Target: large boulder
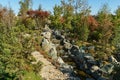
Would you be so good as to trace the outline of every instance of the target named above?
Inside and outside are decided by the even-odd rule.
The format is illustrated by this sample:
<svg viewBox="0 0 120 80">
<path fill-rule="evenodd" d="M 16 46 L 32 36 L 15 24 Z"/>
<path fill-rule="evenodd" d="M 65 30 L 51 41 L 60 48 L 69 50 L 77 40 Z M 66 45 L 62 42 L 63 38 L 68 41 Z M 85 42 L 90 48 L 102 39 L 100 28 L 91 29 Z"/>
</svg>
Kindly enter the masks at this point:
<svg viewBox="0 0 120 80">
<path fill-rule="evenodd" d="M 50 45 L 50 51 L 49 49 L 48 56 L 49 54 L 52 59 L 57 59 L 57 53 L 56 46 L 53 44 Z"/>
<path fill-rule="evenodd" d="M 51 46 L 51 44 L 48 39 L 44 38 L 43 37 L 41 44 L 42 49 L 46 52 L 48 52 L 50 50 Z"/>
</svg>

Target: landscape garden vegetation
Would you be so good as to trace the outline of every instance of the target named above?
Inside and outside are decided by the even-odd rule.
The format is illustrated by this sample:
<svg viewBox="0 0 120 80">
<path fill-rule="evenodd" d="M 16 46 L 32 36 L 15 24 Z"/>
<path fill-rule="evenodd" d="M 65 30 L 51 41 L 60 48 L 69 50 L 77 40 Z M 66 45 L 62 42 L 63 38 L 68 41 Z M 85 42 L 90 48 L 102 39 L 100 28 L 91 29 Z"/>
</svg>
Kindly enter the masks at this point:
<svg viewBox="0 0 120 80">
<path fill-rule="evenodd" d="M 112 76 L 112 80 L 120 80 L 120 66 L 116 65 L 117 64 L 113 62 L 109 62 L 109 57 L 114 56 L 118 62 L 119 64 L 120 58 L 120 9 L 119 5 L 118 7 L 114 14 L 111 13 L 108 4 L 103 4 L 103 5 L 96 15 L 91 15 L 91 9 L 89 5 L 86 0 L 61 0 L 61 4 L 59 5 L 55 5 L 53 9 L 53 12 L 45 11 L 40 4 L 37 10 L 33 10 L 31 5 L 33 4 L 31 0 L 21 0 L 19 1 L 20 9 L 18 15 L 15 15 L 14 11 L 10 7 L 0 6 L 0 80 L 41 80 L 43 79 L 41 75 L 39 73 L 41 70 L 43 63 L 40 61 L 35 64 L 31 63 L 36 61 L 34 57 L 31 54 L 32 52 L 37 51 L 41 53 L 45 58 L 56 66 L 58 64 L 55 60 L 56 56 L 51 56 L 47 50 L 47 47 L 44 51 L 44 47 L 42 41 L 44 42 L 43 36 L 45 36 L 46 35 L 41 36 L 41 33 L 45 30 L 45 26 L 49 26 L 50 30 L 52 31 L 56 31 L 61 32 L 61 33 L 71 44 L 76 45 L 80 48 L 84 50 L 86 54 L 90 53 L 95 59 L 96 60 L 102 60 L 104 63 L 104 65 L 111 63 L 114 67 L 113 71 L 108 75 L 101 74 L 106 79 L 98 79 L 101 80 L 105 80 L 111 78 L 111 74 Z M 86 80 L 85 78 L 86 76 L 98 80 L 94 75 L 90 75 L 89 72 L 85 71 L 87 69 L 81 68 L 77 68 L 77 74 L 81 79 L 82 80 Z M 61 49 L 60 45 L 58 48 L 57 46 L 57 56 L 61 56 L 64 54 L 60 54 L 59 50 Z M 70 50 L 71 54 L 75 56 L 73 50 L 72 52 L 73 46 Z M 65 47 L 65 52 L 70 51 L 68 50 L 70 49 Z M 44 38 L 49 39 L 49 34 L 48 36 Z M 75 64 L 79 66 L 80 62 Z M 78 69 L 84 69 L 83 72 Z M 55 42 L 52 38 L 51 41 Z M 90 48 L 90 46 L 94 47 L 95 48 Z M 68 43 L 67 47 L 70 45 Z M 49 51 L 52 52 L 52 50 Z M 58 34 L 60 33 L 55 33 Z M 55 49 L 54 47 L 53 50 Z M 74 58 L 73 56 L 72 59 Z M 69 61 L 68 64 L 70 63 Z"/>
</svg>

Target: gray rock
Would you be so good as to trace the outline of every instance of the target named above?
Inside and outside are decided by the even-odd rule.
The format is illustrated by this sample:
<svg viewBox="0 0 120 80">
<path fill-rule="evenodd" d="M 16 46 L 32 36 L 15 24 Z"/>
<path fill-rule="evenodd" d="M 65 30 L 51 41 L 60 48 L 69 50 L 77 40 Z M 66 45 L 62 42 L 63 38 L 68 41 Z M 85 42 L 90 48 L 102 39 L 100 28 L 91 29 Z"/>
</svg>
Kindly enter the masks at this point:
<svg viewBox="0 0 120 80">
<path fill-rule="evenodd" d="M 84 57 L 85 59 L 90 60 L 94 60 L 94 57 L 89 54 L 85 54 Z"/>
<path fill-rule="evenodd" d="M 66 41 L 64 45 L 65 49 L 71 49 L 72 46 L 71 43 L 67 42 Z"/>
<path fill-rule="evenodd" d="M 118 63 L 118 61 L 112 56 L 110 56 L 109 59 L 109 61 L 114 63 Z"/>
<path fill-rule="evenodd" d="M 98 60 L 96 61 L 97 65 L 97 66 L 102 67 L 103 65 L 103 64 L 102 60 Z"/>
<path fill-rule="evenodd" d="M 104 78 L 100 77 L 98 78 L 96 79 L 98 80 L 107 80 Z"/>
<path fill-rule="evenodd" d="M 64 64 L 61 66 L 67 69 L 71 69 L 72 71 L 73 67 L 67 64 Z"/>
<path fill-rule="evenodd" d="M 95 46 L 91 46 L 87 47 L 88 49 L 89 50 L 95 50 Z"/>
<path fill-rule="evenodd" d="M 89 65 L 96 65 L 97 63 L 92 55 L 88 53 L 89 54 L 84 54 L 84 57 L 88 65 L 89 62 Z"/>
<path fill-rule="evenodd" d="M 53 34 L 56 35 L 61 35 L 61 32 L 57 30 L 55 30 Z"/>
<path fill-rule="evenodd" d="M 85 53 L 85 50 L 81 48 L 79 49 L 80 53 Z"/>
<path fill-rule="evenodd" d="M 69 77 L 68 80 L 82 80 L 78 77 Z"/>
<path fill-rule="evenodd" d="M 103 73 L 110 74 L 113 72 L 114 66 L 113 64 L 107 64 L 100 69 Z"/>
<path fill-rule="evenodd" d="M 90 78 L 86 78 L 86 80 L 94 80 L 96 79 Z"/>
<path fill-rule="evenodd" d="M 57 59 L 57 54 L 56 47 L 53 45 L 51 45 L 51 47 L 48 53 L 52 58 L 53 59 Z"/>
<path fill-rule="evenodd" d="M 61 51 L 60 49 L 58 53 L 63 54 L 64 56 L 65 51 L 61 49 Z"/>
<path fill-rule="evenodd" d="M 43 28 L 43 32 L 51 32 L 51 29 L 47 26 L 49 25 L 45 25 L 44 30 Z"/>
<path fill-rule="evenodd" d="M 62 64 L 61 66 L 60 64 L 60 69 L 63 73 L 69 75 L 67 76 L 72 76 L 72 73 L 75 73 L 73 71 L 73 67 L 67 64 Z"/>
<path fill-rule="evenodd" d="M 51 38 L 51 32 L 42 32 L 41 34 L 44 38 L 49 39 Z"/>
<path fill-rule="evenodd" d="M 51 46 L 50 41 L 49 43 L 48 39 L 43 38 L 41 44 L 42 49 L 46 52 L 48 52 L 50 50 Z"/>
<path fill-rule="evenodd" d="M 84 58 L 84 53 L 81 53 L 78 46 L 74 45 L 73 45 L 69 52 L 71 53 L 70 56 L 77 62 L 81 64 L 82 62 L 83 64 Z"/>
<path fill-rule="evenodd" d="M 79 52 L 79 47 L 75 45 L 74 44 L 70 50 L 71 54 L 75 55 L 79 55 L 80 51 Z"/>
<path fill-rule="evenodd" d="M 61 40 L 65 39 L 65 36 L 61 35 L 61 32 L 57 30 L 56 30 L 54 31 L 53 32 L 53 37 L 54 35 L 56 39 Z"/>
</svg>

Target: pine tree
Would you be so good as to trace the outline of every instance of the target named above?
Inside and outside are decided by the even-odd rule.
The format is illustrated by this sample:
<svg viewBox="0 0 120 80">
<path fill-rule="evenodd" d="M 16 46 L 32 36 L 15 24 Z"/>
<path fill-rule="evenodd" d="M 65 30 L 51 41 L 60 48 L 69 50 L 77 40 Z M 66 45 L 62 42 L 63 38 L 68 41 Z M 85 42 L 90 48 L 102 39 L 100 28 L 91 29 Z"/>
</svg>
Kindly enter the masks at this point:
<svg viewBox="0 0 120 80">
<path fill-rule="evenodd" d="M 98 31 L 101 36 L 100 41 L 101 42 L 105 44 L 108 43 L 110 38 L 111 38 L 112 34 L 113 25 L 112 24 L 112 18 L 109 8 L 107 4 L 104 4 L 100 10 L 99 11 L 97 15 L 97 18 L 99 25 L 98 25 L 99 27 Z"/>
<path fill-rule="evenodd" d="M 119 6 L 115 13 L 116 15 L 115 14 L 114 25 L 114 35 L 113 44 L 118 45 L 116 44 L 120 43 L 120 6 Z"/>
</svg>

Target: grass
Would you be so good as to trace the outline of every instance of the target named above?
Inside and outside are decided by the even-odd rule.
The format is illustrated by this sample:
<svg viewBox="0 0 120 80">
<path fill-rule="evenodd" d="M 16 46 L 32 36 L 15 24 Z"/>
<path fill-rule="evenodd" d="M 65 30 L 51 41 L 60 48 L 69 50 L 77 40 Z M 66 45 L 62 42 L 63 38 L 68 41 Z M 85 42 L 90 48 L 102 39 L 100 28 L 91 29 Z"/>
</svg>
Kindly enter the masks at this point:
<svg viewBox="0 0 120 80">
<path fill-rule="evenodd" d="M 36 74 L 35 73 L 31 71 L 32 72 L 25 72 L 25 74 L 23 80 L 42 80 L 42 79 L 40 75 Z"/>
</svg>

